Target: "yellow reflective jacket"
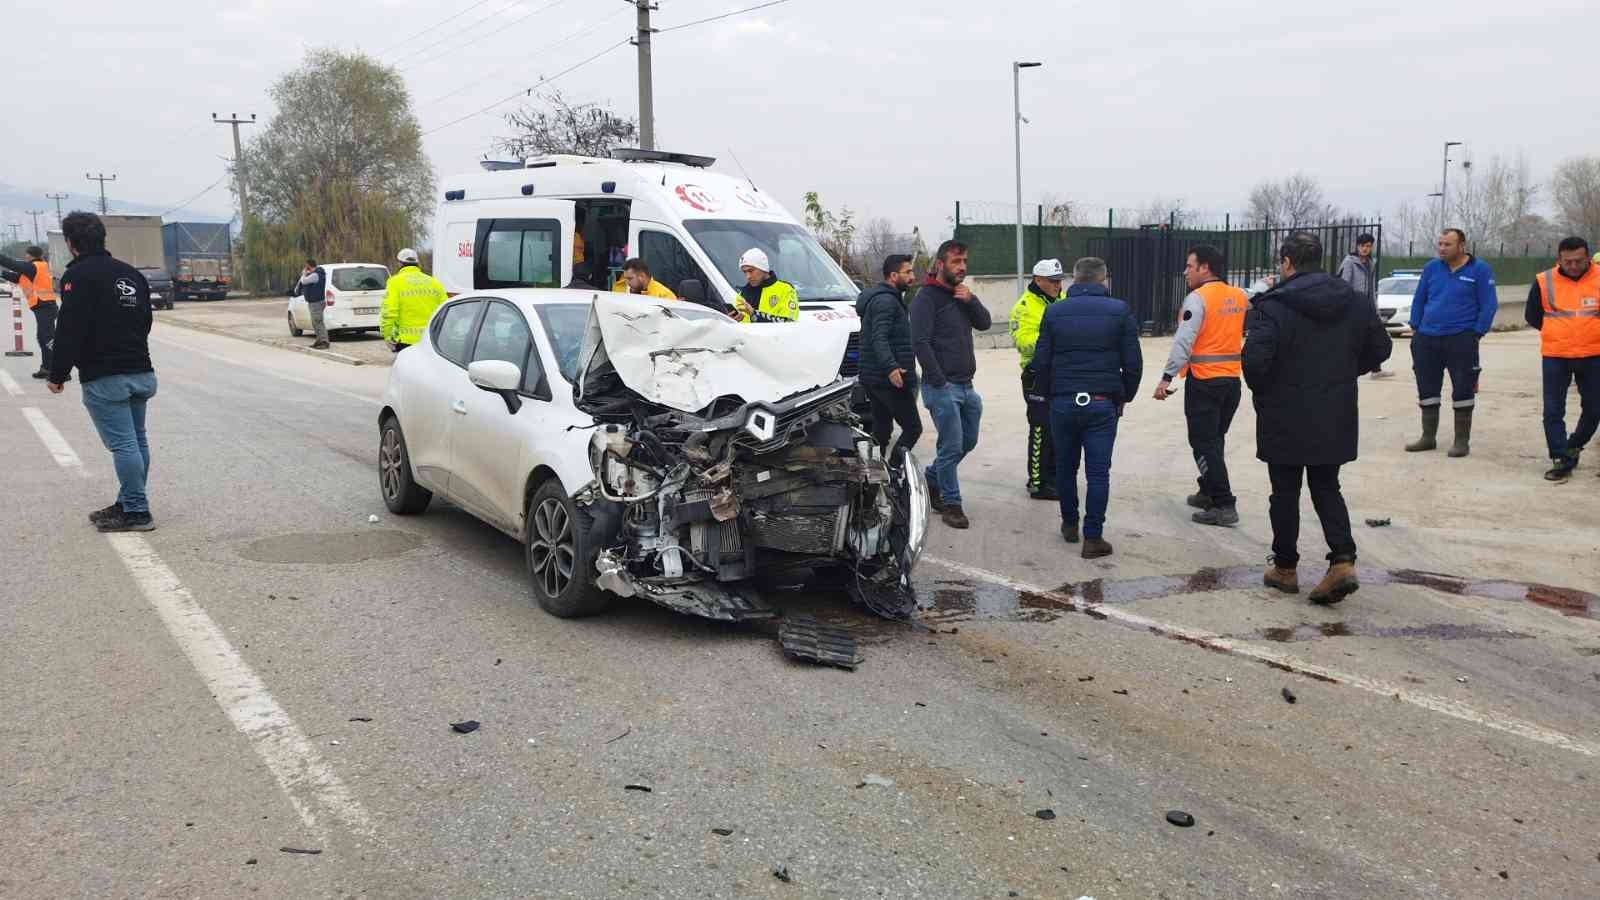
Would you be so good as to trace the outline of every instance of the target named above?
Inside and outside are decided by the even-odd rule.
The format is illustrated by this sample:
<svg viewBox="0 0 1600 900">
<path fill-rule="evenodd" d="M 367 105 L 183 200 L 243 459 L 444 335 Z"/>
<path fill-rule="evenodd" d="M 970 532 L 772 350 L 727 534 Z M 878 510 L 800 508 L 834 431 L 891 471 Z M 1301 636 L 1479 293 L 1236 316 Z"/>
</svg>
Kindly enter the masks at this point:
<svg viewBox="0 0 1600 900">
<path fill-rule="evenodd" d="M 1060 298 L 1053 299 L 1041 293 L 1035 284 L 1030 283 L 1026 291 L 1015 304 L 1010 315 L 1010 331 L 1014 344 L 1019 351 L 1021 366 L 1025 370 L 1032 360 L 1040 333 L 1042 318 L 1048 306 Z"/>
<path fill-rule="evenodd" d="M 425 331 L 434 312 L 447 298 L 447 292 L 438 280 L 424 273 L 416 265 L 406 265 L 389 278 L 380 318 L 380 332 L 386 340 L 406 345 L 416 344 Z"/>
<path fill-rule="evenodd" d="M 677 299 L 675 294 L 664 285 L 652 278 L 642 295 L 662 299 Z M 612 291 L 616 293 L 631 293 L 624 279 L 618 279 L 613 286 Z"/>
<path fill-rule="evenodd" d="M 734 310 L 737 318 L 743 322 L 794 322 L 798 320 L 799 302 L 797 291 L 790 283 L 769 276 L 768 280 L 758 288 L 743 286 L 735 297 Z"/>
</svg>

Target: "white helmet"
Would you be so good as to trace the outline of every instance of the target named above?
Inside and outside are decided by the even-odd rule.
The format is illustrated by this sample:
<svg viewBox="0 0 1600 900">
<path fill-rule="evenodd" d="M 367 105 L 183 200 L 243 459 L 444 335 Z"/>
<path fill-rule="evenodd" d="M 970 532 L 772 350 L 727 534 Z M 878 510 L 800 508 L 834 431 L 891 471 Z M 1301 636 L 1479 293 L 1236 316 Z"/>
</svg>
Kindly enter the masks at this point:
<svg viewBox="0 0 1600 900">
<path fill-rule="evenodd" d="M 749 249 L 740 257 L 739 264 L 741 269 L 748 267 L 754 268 L 766 272 L 771 272 L 771 265 L 765 252 L 758 248 Z"/>
</svg>

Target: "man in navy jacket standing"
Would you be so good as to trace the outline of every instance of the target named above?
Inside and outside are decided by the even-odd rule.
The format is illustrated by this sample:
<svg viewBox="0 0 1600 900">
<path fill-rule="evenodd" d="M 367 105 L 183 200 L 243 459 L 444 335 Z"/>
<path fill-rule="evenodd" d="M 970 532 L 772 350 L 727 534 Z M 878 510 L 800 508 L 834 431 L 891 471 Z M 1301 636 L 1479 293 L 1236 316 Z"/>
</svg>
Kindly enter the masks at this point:
<svg viewBox="0 0 1600 900">
<path fill-rule="evenodd" d="M 1061 533 L 1069 544 L 1080 541 L 1077 475 L 1081 455 L 1086 469 L 1086 508 L 1082 524 L 1082 558 L 1091 559 L 1110 555 L 1114 549 L 1103 537 L 1112 453 L 1123 406 L 1136 396 L 1142 373 L 1142 358 L 1136 321 L 1127 303 L 1109 296 L 1105 261 L 1085 256 L 1074 264 L 1074 281 L 1063 298 L 1046 308 L 1034 354 L 1035 387 L 1048 402 L 1056 454 L 1056 477 L 1062 517 Z"/>
<path fill-rule="evenodd" d="M 1459 228 L 1442 231 L 1437 244 L 1438 258 L 1426 264 L 1414 295 L 1409 323 L 1415 333 L 1410 345 L 1422 416 L 1422 437 L 1406 446 L 1407 452 L 1434 451 L 1441 413 L 1444 372 L 1450 372 L 1455 433 L 1448 457 L 1467 457 L 1480 368 L 1479 341 L 1490 329 L 1498 307 L 1494 276 L 1488 265 L 1466 252 L 1466 236 Z"/>
</svg>

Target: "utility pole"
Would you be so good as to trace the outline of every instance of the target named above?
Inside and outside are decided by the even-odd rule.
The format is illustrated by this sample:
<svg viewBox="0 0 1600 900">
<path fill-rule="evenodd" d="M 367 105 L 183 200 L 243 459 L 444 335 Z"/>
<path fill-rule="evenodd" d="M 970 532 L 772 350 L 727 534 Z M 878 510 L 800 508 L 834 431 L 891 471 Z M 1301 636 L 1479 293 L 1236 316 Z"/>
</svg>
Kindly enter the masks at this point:
<svg viewBox="0 0 1600 900">
<path fill-rule="evenodd" d="M 38 217 L 46 213 L 46 210 L 27 210 L 24 212 L 32 217 L 34 242 L 35 244 L 39 244 L 41 239 L 38 224 Z"/>
<path fill-rule="evenodd" d="M 63 216 L 61 208 L 61 201 L 68 198 L 69 195 L 65 193 L 55 194 L 47 193 L 45 198 L 55 201 L 58 223 L 58 229 L 60 228 Z"/>
<path fill-rule="evenodd" d="M 217 124 L 228 124 L 232 126 L 233 143 L 235 152 L 234 160 L 237 192 L 239 197 L 241 230 L 246 227 L 249 215 L 248 186 L 239 133 L 239 125 L 251 125 L 256 123 L 256 115 L 252 112 L 248 120 L 240 118 L 237 113 L 230 113 L 230 118 L 219 118 L 216 113 L 212 113 L 213 122 Z"/>
<path fill-rule="evenodd" d="M 1020 111 L 1020 69 L 1042 66 L 1041 62 L 1025 62 L 1015 61 L 1012 63 L 1014 88 L 1014 118 L 1016 165 L 1016 230 L 1017 292 L 1020 297 L 1024 290 L 1024 246 L 1022 209 L 1021 145 L 1020 134 L 1021 126 L 1025 120 Z"/>
<path fill-rule="evenodd" d="M 105 191 L 105 183 L 108 181 L 115 181 L 117 177 L 116 173 L 108 177 L 101 173 L 97 176 L 86 173 L 86 180 L 93 180 L 99 182 L 100 190 L 100 213 L 104 216 L 108 211 L 107 201 Z"/>
<path fill-rule="evenodd" d="M 637 11 L 637 34 L 633 42 L 637 49 L 640 147 L 645 150 L 655 150 L 653 110 L 653 87 L 651 53 L 651 36 L 654 31 L 651 25 L 650 16 L 651 11 L 658 8 L 651 0 L 624 0 L 635 6 Z"/>
<path fill-rule="evenodd" d="M 1448 190 L 1448 168 L 1450 160 L 1449 155 L 1451 147 L 1460 146 L 1461 142 L 1447 140 L 1444 144 L 1443 161 L 1443 171 L 1441 183 L 1440 202 L 1440 219 L 1437 231 L 1441 234 L 1446 226 Z"/>
</svg>

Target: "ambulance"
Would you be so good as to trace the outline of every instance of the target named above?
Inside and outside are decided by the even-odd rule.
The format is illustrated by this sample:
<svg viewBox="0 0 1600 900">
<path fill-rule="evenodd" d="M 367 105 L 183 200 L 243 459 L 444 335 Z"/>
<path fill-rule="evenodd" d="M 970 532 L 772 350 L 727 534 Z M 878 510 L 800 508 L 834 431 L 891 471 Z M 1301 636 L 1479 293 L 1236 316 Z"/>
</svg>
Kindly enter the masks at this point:
<svg viewBox="0 0 1600 900">
<path fill-rule="evenodd" d="M 855 377 L 859 355 L 859 322 L 853 306 L 860 289 L 800 222 L 750 180 L 710 171 L 714 158 L 670 152 L 618 148 L 610 159 L 556 154 L 519 162 L 480 161 L 481 171 L 442 178 L 443 199 L 434 218 L 434 273 L 450 294 L 518 287 L 581 287 L 608 290 L 620 280 L 624 261 L 639 256 L 649 265 L 653 277 L 683 299 L 725 309 L 746 280 L 739 268 L 739 256 L 753 248 L 764 250 L 778 277 L 794 285 L 800 298 L 800 323 L 829 322 L 852 331 L 840 374 Z"/>
</svg>

